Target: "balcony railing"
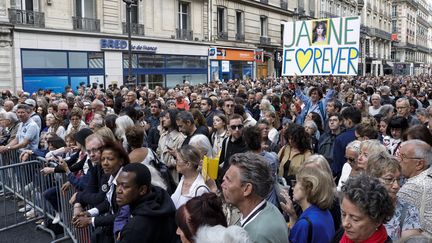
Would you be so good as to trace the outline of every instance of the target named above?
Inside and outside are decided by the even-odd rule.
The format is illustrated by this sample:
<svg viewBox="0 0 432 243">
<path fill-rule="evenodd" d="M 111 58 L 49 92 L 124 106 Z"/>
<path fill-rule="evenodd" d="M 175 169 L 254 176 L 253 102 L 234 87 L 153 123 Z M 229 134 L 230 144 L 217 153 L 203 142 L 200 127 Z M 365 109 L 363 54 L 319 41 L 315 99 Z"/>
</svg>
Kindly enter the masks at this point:
<svg viewBox="0 0 432 243">
<path fill-rule="evenodd" d="M 240 41 L 243 42 L 245 41 L 245 35 L 240 33 L 236 33 L 236 37 L 235 35 L 236 41 Z"/>
<path fill-rule="evenodd" d="M 314 18 L 315 16 L 315 11 L 311 10 L 308 12 L 310 12 L 309 16 L 310 14 L 310 17 Z"/>
<path fill-rule="evenodd" d="M 368 34 L 372 36 L 379 37 L 379 38 L 387 40 L 391 40 L 391 33 L 389 33 L 380 29 L 374 28 L 368 28 Z"/>
<path fill-rule="evenodd" d="M 260 2 L 264 4 L 268 4 L 268 0 L 260 0 Z"/>
<path fill-rule="evenodd" d="M 288 4 L 287 0 L 282 0 L 280 1 L 281 9 L 287 10 L 288 8 Z"/>
<path fill-rule="evenodd" d="M 193 40 L 193 32 L 192 30 L 184 29 L 176 29 L 176 37 L 177 39 L 188 40 Z"/>
<path fill-rule="evenodd" d="M 271 43 L 271 38 L 263 36 L 261 36 L 260 39 L 260 44 L 263 45 L 270 45 Z"/>
<path fill-rule="evenodd" d="M 134 35 L 144 36 L 145 35 L 145 31 L 144 26 L 143 24 L 132 23 L 132 29 L 131 34 Z M 123 34 L 128 34 L 128 28 L 127 23 L 123 22 L 122 24 Z"/>
<path fill-rule="evenodd" d="M 26 10 L 14 9 L 9 9 L 9 19 L 12 24 L 19 25 L 23 25 L 36 27 L 43 28 L 45 27 L 45 23 L 44 14 L 45 13 Z"/>
<path fill-rule="evenodd" d="M 73 29 L 75 30 L 79 30 L 91 32 L 100 32 L 100 20 L 98 19 L 87 18 L 74 16 L 73 18 L 72 16 L 73 24 Z"/>
<path fill-rule="evenodd" d="M 228 33 L 226 32 L 218 32 L 217 35 L 218 40 L 228 40 Z"/>
</svg>

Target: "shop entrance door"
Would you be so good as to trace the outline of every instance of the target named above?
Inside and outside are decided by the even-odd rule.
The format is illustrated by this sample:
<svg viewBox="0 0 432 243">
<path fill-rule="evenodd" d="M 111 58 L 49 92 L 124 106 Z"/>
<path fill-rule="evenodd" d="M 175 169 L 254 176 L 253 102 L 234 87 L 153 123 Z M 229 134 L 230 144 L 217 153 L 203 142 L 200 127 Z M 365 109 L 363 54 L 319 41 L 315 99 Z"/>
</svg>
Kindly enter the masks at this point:
<svg viewBox="0 0 432 243">
<path fill-rule="evenodd" d="M 268 75 L 268 66 L 266 62 L 265 63 L 259 64 L 257 67 L 257 78 L 266 78 Z"/>
</svg>

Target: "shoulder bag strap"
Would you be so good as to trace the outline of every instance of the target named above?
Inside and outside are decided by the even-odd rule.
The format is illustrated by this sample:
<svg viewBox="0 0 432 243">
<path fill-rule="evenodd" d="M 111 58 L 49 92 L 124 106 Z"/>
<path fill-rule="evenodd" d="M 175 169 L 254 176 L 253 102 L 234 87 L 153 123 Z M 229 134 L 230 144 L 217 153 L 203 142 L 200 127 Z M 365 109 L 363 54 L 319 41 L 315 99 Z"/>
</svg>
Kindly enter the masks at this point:
<svg viewBox="0 0 432 243">
<path fill-rule="evenodd" d="M 201 185 L 197 187 L 195 191 L 194 197 L 197 197 L 198 190 L 201 188 L 205 188 L 208 192 L 210 192 L 209 188 L 205 185 Z"/>
<path fill-rule="evenodd" d="M 308 218 L 310 217 L 304 217 L 304 218 L 308 223 L 308 241 L 306 242 L 311 243 L 312 241 L 313 229 L 313 225 L 310 219 Z"/>
</svg>

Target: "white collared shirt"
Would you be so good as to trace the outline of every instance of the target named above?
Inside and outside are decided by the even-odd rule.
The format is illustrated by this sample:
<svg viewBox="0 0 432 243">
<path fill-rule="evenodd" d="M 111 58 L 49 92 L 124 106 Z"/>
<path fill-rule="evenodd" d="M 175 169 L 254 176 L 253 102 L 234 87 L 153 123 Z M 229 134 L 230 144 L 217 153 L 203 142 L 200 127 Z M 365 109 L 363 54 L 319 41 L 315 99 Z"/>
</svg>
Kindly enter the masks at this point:
<svg viewBox="0 0 432 243">
<path fill-rule="evenodd" d="M 109 190 L 106 195 L 108 202 L 110 203 L 111 209 L 113 208 L 111 204 L 112 202 L 112 198 L 114 191 L 114 185 L 117 186 L 117 179 L 119 175 L 122 171 L 122 166 L 117 173 L 115 177 L 114 177 L 111 175 L 108 181 Z"/>
</svg>

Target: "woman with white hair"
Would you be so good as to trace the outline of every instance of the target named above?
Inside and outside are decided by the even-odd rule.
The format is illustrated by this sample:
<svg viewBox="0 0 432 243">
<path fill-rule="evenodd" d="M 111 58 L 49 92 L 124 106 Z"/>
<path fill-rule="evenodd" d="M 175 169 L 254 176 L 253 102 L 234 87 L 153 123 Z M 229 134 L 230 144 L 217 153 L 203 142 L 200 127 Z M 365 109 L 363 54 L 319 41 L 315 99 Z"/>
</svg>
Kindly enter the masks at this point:
<svg viewBox="0 0 432 243">
<path fill-rule="evenodd" d="M 121 116 L 120 116 L 116 119 L 115 124 L 116 124 L 115 135 L 120 142 L 121 142 L 126 151 L 128 151 L 128 143 L 125 135 L 127 127 L 132 127 L 135 125 L 133 121 L 129 116 L 125 115 Z"/>
<path fill-rule="evenodd" d="M 16 136 L 17 131 L 19 122 L 17 117 L 15 113 L 11 112 L 2 112 L 4 113 L 0 113 L 0 126 L 3 128 L 0 134 L 0 145 L 5 145 L 10 143 Z"/>
<path fill-rule="evenodd" d="M 195 243 L 252 243 L 251 239 L 250 239 L 246 230 L 239 226 L 234 225 L 227 227 L 221 226 L 223 225 L 209 226 L 206 225 L 199 228 L 196 235 L 195 239 Z"/>
<path fill-rule="evenodd" d="M 361 142 L 357 140 L 350 142 L 347 146 L 345 150 L 345 156 L 346 162 L 343 167 L 342 170 L 341 176 L 337 187 L 337 191 L 341 191 L 342 185 L 347 181 L 350 176 L 352 176 L 356 175 L 358 171 L 357 160 L 360 153 L 360 148 Z"/>
<path fill-rule="evenodd" d="M 265 118 L 265 113 L 269 111 L 275 111 L 275 110 L 271 104 L 271 102 L 267 99 L 262 99 L 260 105 L 259 104 L 260 114 L 260 119 L 263 118 Z"/>
</svg>

